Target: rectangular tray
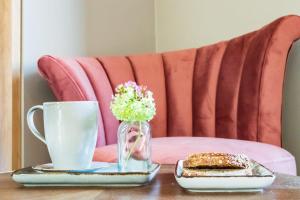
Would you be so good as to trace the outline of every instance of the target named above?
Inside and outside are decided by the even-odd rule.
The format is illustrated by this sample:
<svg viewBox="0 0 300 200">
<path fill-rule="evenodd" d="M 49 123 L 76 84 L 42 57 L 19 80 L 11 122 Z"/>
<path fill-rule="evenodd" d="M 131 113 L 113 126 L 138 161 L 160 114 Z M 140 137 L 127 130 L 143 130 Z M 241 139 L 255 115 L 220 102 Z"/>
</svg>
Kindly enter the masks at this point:
<svg viewBox="0 0 300 200">
<path fill-rule="evenodd" d="M 184 188 L 190 191 L 195 192 L 253 192 L 262 191 L 266 187 L 270 186 L 273 182 L 275 178 L 275 174 L 260 164 L 252 160 L 252 175 L 227 176 L 192 176 L 188 177 L 186 176 L 182 176 L 183 160 L 178 160 L 175 171 L 175 178 L 179 185 Z"/>
<path fill-rule="evenodd" d="M 160 168 L 160 164 L 152 164 L 148 172 L 118 172 L 116 163 L 113 163 L 109 169 L 102 169 L 97 171 L 89 172 L 78 172 L 56 171 L 46 171 L 36 170 L 31 167 L 20 169 L 12 173 L 12 179 L 16 182 L 28 187 L 41 186 L 104 186 L 127 187 L 134 186 L 138 186 L 148 184 L 155 177 L 158 172 Z"/>
</svg>

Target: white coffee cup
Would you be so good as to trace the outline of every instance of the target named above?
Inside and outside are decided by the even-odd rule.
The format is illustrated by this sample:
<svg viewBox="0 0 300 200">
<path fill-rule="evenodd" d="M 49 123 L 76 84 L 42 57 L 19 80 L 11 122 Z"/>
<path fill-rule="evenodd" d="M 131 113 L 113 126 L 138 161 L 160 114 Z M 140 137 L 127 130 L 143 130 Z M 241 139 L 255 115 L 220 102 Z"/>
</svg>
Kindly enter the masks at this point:
<svg viewBox="0 0 300 200">
<path fill-rule="evenodd" d="M 86 169 L 91 166 L 93 155 L 95 148 L 97 139 L 98 127 L 98 117 L 99 109 L 97 101 L 71 101 L 67 102 L 46 102 L 41 105 L 34 106 L 28 110 L 27 117 L 27 122 L 30 129 L 33 134 L 44 143 L 46 144 L 54 167 L 56 169 Z M 35 128 L 33 117 L 36 110 L 43 110 L 45 137 Z"/>
</svg>

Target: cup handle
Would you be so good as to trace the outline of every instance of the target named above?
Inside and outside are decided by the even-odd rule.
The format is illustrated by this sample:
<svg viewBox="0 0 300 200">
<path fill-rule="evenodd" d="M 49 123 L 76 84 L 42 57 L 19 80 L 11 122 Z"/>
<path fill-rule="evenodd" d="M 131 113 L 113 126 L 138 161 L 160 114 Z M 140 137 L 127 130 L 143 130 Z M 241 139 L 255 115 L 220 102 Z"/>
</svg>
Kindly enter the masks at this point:
<svg viewBox="0 0 300 200">
<path fill-rule="evenodd" d="M 43 106 L 41 105 L 37 105 L 32 107 L 28 110 L 27 115 L 27 123 L 30 130 L 34 136 L 35 136 L 44 143 L 46 144 L 46 142 L 45 138 L 37 129 L 34 124 L 34 119 L 33 119 L 35 111 L 39 110 L 39 109 L 43 111 Z"/>
</svg>

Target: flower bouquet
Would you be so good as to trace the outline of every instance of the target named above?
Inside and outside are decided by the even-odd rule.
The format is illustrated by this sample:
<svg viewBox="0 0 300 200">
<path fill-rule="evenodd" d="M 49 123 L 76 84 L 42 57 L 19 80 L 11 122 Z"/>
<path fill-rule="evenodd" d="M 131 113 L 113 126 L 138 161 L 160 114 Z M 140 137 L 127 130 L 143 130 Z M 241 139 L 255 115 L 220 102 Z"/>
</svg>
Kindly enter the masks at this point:
<svg viewBox="0 0 300 200">
<path fill-rule="evenodd" d="M 118 85 L 115 90 L 115 94 L 112 99 L 110 107 L 113 114 L 118 120 L 122 121 L 118 130 L 118 163 L 120 171 L 147 171 L 151 163 L 151 148 L 150 144 L 151 132 L 149 122 L 156 114 L 155 103 L 153 97 L 153 93 L 144 86 L 139 86 L 134 82 L 130 81 L 126 83 Z"/>
</svg>

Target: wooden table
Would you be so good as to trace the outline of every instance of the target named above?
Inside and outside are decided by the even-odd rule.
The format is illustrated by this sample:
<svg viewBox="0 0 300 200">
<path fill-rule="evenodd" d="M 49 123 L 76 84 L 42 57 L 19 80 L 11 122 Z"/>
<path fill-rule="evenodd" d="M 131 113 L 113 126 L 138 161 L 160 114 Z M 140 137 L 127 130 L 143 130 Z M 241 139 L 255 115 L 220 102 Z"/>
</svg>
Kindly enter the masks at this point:
<svg viewBox="0 0 300 200">
<path fill-rule="evenodd" d="M 128 200 L 135 199 L 174 199 L 178 200 L 183 199 L 201 199 L 224 200 L 228 199 L 232 200 L 261 199 L 270 199 L 274 200 L 279 199 L 285 200 L 294 199 L 300 199 L 300 177 L 277 174 L 277 177 L 273 185 L 269 188 L 262 192 L 254 193 L 192 193 L 180 188 L 175 179 L 173 173 L 174 165 L 163 165 L 158 175 L 151 184 L 145 186 L 128 188 L 111 188 L 89 187 L 60 187 L 52 188 L 54 187 L 44 188 L 43 187 L 37 188 L 26 188 L 12 181 L 9 173 L 4 174 L 0 174 L 0 199 L 3 200 L 25 199 L 23 200 L 48 199 L 53 199 L 57 200 L 62 199 L 73 199 L 71 200 L 80 199 L 124 199 Z"/>
</svg>

